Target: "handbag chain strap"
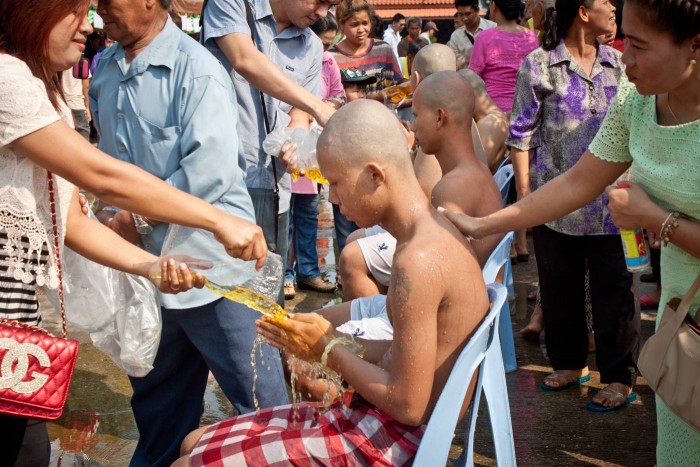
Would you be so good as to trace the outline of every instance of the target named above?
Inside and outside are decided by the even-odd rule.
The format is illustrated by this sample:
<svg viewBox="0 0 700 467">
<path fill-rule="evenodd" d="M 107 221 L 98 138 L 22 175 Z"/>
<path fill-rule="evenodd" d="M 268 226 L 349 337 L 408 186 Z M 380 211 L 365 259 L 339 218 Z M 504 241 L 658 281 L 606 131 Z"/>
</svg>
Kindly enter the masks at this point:
<svg viewBox="0 0 700 467">
<path fill-rule="evenodd" d="M 49 194 L 52 224 L 52 228 L 54 240 L 54 255 L 58 271 L 59 286 L 58 293 L 60 301 L 63 338 L 67 338 L 67 329 L 65 305 L 63 290 L 62 270 L 59 243 L 59 236 L 55 203 L 55 195 L 53 174 L 49 171 L 47 171 Z"/>
<path fill-rule="evenodd" d="M 53 337 L 51 333 L 45 329 L 38 326 L 31 325 L 13 320 L 2 318 L 0 318 L 0 324 L 3 325 L 17 328 L 30 330 L 36 332 L 40 332 L 48 335 Z"/>
</svg>

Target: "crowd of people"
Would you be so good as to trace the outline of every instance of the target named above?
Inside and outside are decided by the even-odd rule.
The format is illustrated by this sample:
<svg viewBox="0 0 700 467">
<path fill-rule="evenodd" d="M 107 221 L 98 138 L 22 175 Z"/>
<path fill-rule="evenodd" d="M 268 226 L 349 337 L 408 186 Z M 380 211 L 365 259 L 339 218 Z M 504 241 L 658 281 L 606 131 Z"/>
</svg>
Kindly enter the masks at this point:
<svg viewBox="0 0 700 467">
<path fill-rule="evenodd" d="M 518 232 L 511 253 L 512 264 L 529 261 L 527 234 L 531 227 L 539 277 L 535 311 L 523 335 L 544 336 L 553 372 L 540 383 L 542 391 L 562 391 L 589 381 L 588 354 L 593 345 L 603 387 L 585 407 L 594 412 L 620 411 L 634 401 L 641 328 L 631 272 L 627 268 L 618 229 L 643 228 L 659 250 L 657 322 L 668 300 L 685 295 L 700 271 L 700 0 L 455 0 L 454 31 L 443 45 L 437 38 L 452 25 L 397 13 L 383 23 L 367 0 L 207 0 L 198 41 L 179 30 L 170 1 L 98 0 L 97 11 L 104 21 L 103 36 L 95 35 L 87 18 L 91 0 L 2 0 L 0 10 L 0 318 L 41 325 L 37 289 L 62 289 L 64 246 L 104 266 L 145 277 L 155 284 L 162 311 L 162 335 L 151 373 L 131 378 L 131 406 L 140 436 L 130 465 L 263 465 L 314 461 L 342 465 L 410 465 L 429 419 L 458 355 L 490 308 L 481 269 L 506 232 Z M 211 231 L 206 249 L 219 252 L 208 261 L 224 261 L 231 256 L 263 265 L 269 250 L 282 256 L 286 266 L 277 302 L 282 306 L 302 289 L 341 294 L 343 302 L 312 313 L 289 313 L 286 319 L 261 318 L 253 309 L 207 291 L 203 274 L 190 271 L 186 258 L 161 256 L 170 223 Z M 48 465 L 50 450 L 46 422 L 0 414 L 0 452 L 9 465 Z M 658 466 L 689 466 L 700 461 L 700 434 L 657 397 Z M 315 156 L 327 186 L 303 175 L 293 181 L 299 147 L 288 140 L 274 157 L 265 152 L 263 141 L 277 128 L 320 133 Z M 316 246 L 321 189 L 332 204 L 338 259 L 337 284 L 321 273 Z M 240 415 L 200 428 L 204 392 L 210 372 Z M 514 176 L 507 208 L 493 174 L 512 163 Z M 348 391 L 342 393 L 310 368 L 317 361 L 340 374 Z M 291 407 L 286 375 L 296 373 L 294 388 L 308 399 Z M 258 335 L 263 335 L 262 356 L 251 366 L 250 352 Z M 96 196 L 97 221 L 90 215 L 80 191 Z M 358 356 L 348 338 L 364 350 Z"/>
</svg>

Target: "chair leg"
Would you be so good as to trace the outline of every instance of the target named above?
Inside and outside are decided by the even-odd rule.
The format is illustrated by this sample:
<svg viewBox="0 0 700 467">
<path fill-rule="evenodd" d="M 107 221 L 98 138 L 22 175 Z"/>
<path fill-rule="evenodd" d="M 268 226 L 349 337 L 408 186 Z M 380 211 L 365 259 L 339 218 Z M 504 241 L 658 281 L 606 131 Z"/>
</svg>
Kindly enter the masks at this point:
<svg viewBox="0 0 700 467">
<path fill-rule="evenodd" d="M 506 301 L 501 310 L 499 318 L 499 332 L 504 365 L 506 373 L 512 372 L 517 369 L 517 364 L 511 320 L 509 303 Z"/>
<path fill-rule="evenodd" d="M 508 396 L 508 391 L 506 383 L 503 362 L 499 355 L 497 346 L 492 345 L 486 355 L 486 362 L 483 368 L 483 389 L 487 403 L 492 432 L 497 464 L 500 467 L 516 467 L 514 442 Z"/>
<path fill-rule="evenodd" d="M 505 264 L 504 279 L 505 284 L 507 288 L 508 296 L 508 300 L 511 300 L 515 298 L 513 272 L 512 264 L 508 260 Z"/>
</svg>

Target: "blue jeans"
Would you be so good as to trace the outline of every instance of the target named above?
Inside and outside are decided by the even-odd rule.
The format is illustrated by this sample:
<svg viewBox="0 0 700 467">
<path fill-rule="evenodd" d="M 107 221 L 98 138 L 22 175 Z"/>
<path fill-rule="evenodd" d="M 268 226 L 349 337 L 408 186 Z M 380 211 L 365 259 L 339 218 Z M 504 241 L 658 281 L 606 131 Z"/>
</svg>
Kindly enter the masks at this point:
<svg viewBox="0 0 700 467">
<path fill-rule="evenodd" d="M 358 227 L 354 222 L 349 220 L 341 213 L 338 205 L 333 204 L 333 211 L 334 223 L 339 255 L 345 246 L 347 238 L 351 233 L 358 229 Z"/>
<path fill-rule="evenodd" d="M 289 244 L 289 211 L 279 214 L 277 213 L 278 205 L 274 199 L 274 194 L 273 190 L 263 189 L 248 188 L 254 208 L 256 220 L 256 224 L 261 227 L 269 250 L 274 252 L 281 256 L 282 260 L 286 262 L 288 254 Z M 283 287 L 280 287 L 277 303 L 284 307 L 284 296 Z M 277 231 L 275 236 L 275 215 L 277 215 Z"/>
<path fill-rule="evenodd" d="M 130 466 L 168 466 L 178 458 L 180 445 L 187 434 L 198 427 L 203 410 L 203 401 L 209 370 L 213 373 L 223 392 L 241 414 L 255 411 L 252 392 L 253 376 L 250 355 L 256 333 L 254 322 L 261 314 L 240 304 L 222 298 L 204 306 L 182 310 L 162 309 L 163 326 L 161 340 L 152 372 L 142 378 L 130 378 L 133 391 L 131 405 L 140 435 Z M 263 343 L 264 359 L 257 353 L 256 368 L 258 376 L 255 391 L 261 408 L 287 404 L 288 397 L 278 351 Z"/>
<path fill-rule="evenodd" d="M 295 262 L 293 266 L 289 264 L 289 254 L 285 260 L 286 268 L 285 281 L 294 281 L 296 274 L 303 279 L 312 279 L 321 275 L 318 265 L 317 241 L 318 225 L 318 208 L 319 196 L 315 194 L 292 194 L 289 228 L 289 243 L 293 242 Z"/>
</svg>

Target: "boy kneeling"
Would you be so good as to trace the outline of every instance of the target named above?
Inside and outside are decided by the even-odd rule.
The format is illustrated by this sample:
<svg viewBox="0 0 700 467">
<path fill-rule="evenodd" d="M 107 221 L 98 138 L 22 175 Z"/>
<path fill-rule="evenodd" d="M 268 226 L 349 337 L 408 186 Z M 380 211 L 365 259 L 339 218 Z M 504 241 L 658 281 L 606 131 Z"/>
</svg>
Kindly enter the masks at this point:
<svg viewBox="0 0 700 467">
<path fill-rule="evenodd" d="M 345 106 L 334 114 L 319 139 L 317 152 L 320 168 L 330 183 L 330 200 L 339 205 L 344 214 L 361 226 L 381 225 L 397 239 L 397 245 L 387 297 L 387 311 L 394 330 L 393 341 L 357 341 L 365 347 L 364 360 L 337 342 L 338 334 L 327 320 L 315 313 L 291 315 L 280 323 L 265 318 L 257 322 L 259 332 L 274 346 L 307 361 L 325 361 L 356 391 L 347 410 L 338 404 L 326 412 L 316 412 L 317 403 L 298 403 L 298 420 L 290 406 L 272 408 L 226 420 L 191 433 L 183 444 L 183 464 L 198 465 L 213 463 L 263 465 L 307 459 L 323 460 L 335 465 L 403 465 L 411 463 L 428 420 L 459 353 L 488 311 L 488 297 L 480 268 L 470 245 L 451 223 L 434 209 L 416 180 L 401 124 L 387 108 L 374 101 L 359 100 Z M 462 416 L 468 404 L 462 404 Z"/>
</svg>

